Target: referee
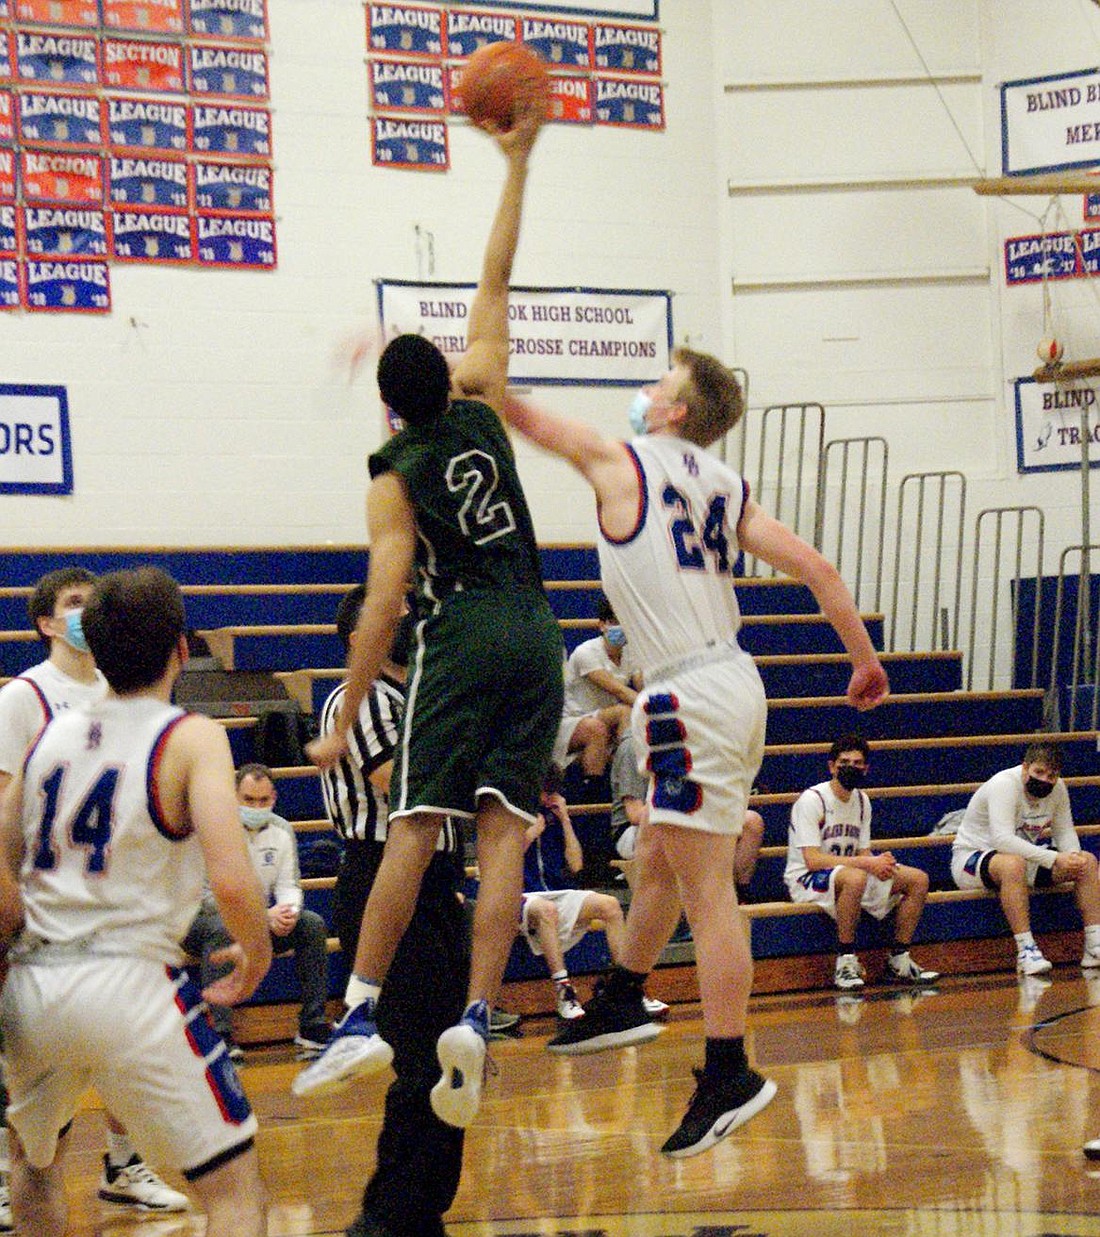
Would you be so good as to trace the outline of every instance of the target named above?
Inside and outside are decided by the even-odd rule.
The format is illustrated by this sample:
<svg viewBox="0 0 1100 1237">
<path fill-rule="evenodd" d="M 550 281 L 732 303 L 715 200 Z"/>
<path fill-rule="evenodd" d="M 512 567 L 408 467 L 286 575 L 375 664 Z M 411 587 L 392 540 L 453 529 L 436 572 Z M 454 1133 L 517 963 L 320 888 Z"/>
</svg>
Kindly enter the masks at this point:
<svg viewBox="0 0 1100 1237">
<path fill-rule="evenodd" d="M 459 893 L 464 874 L 464 849 L 460 827 L 448 817 L 422 884 L 415 911 L 381 991 L 377 1013 L 378 1033 L 393 1047 L 395 1079 L 387 1093 L 375 1171 L 365 1187 L 361 1213 L 347 1230 L 348 1237 L 444 1237 L 443 1214 L 451 1207 L 459 1185 L 465 1131 L 441 1122 L 430 1108 L 429 1093 L 441 1075 L 435 1047 L 440 1034 L 458 1021 L 464 1009 L 469 966 L 469 932 Z M 354 958 L 362 913 L 382 857 L 387 831 L 389 781 L 402 726 L 406 657 L 415 620 L 408 613 L 399 625 L 390 655 L 365 698 L 349 735 L 349 753 L 321 776 L 326 813 L 346 845 L 334 891 L 334 923 L 345 957 Z M 358 584 L 342 599 L 335 620 L 346 651 L 350 651 L 366 587 Z M 331 733 L 347 685 L 342 684 L 329 695 L 321 711 L 320 735 Z"/>
</svg>

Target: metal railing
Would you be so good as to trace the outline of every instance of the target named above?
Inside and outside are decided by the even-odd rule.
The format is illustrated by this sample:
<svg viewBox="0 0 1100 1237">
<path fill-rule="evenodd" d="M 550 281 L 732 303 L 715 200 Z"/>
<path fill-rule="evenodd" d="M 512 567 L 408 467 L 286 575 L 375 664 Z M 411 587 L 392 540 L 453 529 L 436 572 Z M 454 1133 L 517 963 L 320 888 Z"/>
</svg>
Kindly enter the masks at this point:
<svg viewBox="0 0 1100 1237">
<path fill-rule="evenodd" d="M 1050 704 L 1048 711 L 1062 729 L 1075 730 L 1078 723 L 1080 689 L 1086 685 L 1092 688 L 1087 729 L 1097 729 L 1099 694 L 1092 669 L 1097 666 L 1097 646 L 1100 639 L 1100 630 L 1090 621 L 1092 575 L 1087 573 L 1087 565 L 1100 551 L 1100 545 L 1080 545 L 1067 546 L 1060 555 L 1056 587 L 1049 684 Z M 1077 579 L 1073 644 L 1069 685 L 1068 717 L 1061 717 L 1061 702 L 1058 697 L 1062 623 L 1065 599 L 1066 563 L 1073 554 L 1080 556 L 1079 570 L 1068 577 Z"/>
<path fill-rule="evenodd" d="M 916 651 L 921 625 L 922 571 L 926 564 L 931 575 L 931 594 L 925 616 L 929 624 L 926 649 L 949 649 L 957 647 L 962 586 L 963 537 L 965 517 L 966 477 L 958 470 L 908 474 L 901 479 L 898 495 L 890 640 L 891 651 L 899 650 L 899 594 L 903 572 L 902 549 L 907 513 L 911 520 L 911 532 L 906 544 L 911 547 L 912 591 L 908 651 Z M 941 606 L 941 597 L 946 589 L 944 565 L 948 501 L 957 505 L 957 523 L 955 533 L 954 607 Z M 934 509 L 931 514 L 935 535 L 930 554 L 925 547 L 928 495 L 933 495 Z M 907 498 L 913 494 L 912 505 L 907 505 Z"/>
<path fill-rule="evenodd" d="M 880 611 L 885 547 L 889 451 L 885 437 L 872 437 L 833 439 L 826 444 L 818 479 L 815 527 L 819 530 L 821 551 L 830 559 L 847 583 L 859 608 L 867 605 L 876 613 Z M 873 540 L 868 528 L 869 514 L 873 506 L 878 535 Z M 878 471 L 877 499 L 871 483 L 872 463 Z M 865 571 L 869 578 L 869 599 L 864 596 Z M 840 474 L 831 494 L 830 487 L 837 466 Z"/>
</svg>

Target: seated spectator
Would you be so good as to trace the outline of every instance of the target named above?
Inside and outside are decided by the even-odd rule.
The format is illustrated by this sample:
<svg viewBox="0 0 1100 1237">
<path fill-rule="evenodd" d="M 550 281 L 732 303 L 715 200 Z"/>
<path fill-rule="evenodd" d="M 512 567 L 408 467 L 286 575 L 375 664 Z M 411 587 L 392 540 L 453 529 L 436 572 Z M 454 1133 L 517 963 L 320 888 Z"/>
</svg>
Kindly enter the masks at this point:
<svg viewBox="0 0 1100 1237">
<path fill-rule="evenodd" d="M 1050 742 L 1033 742 L 1026 750 L 1021 764 L 995 774 L 973 794 L 960 823 L 952 851 L 952 876 L 959 889 L 995 889 L 1017 945 L 1017 969 L 1025 978 L 1049 971 L 1052 967 L 1035 942 L 1030 929 L 1029 896 L 1032 889 L 1070 881 L 1084 922 L 1084 950 L 1080 965 L 1087 969 L 1100 968 L 1100 890 L 1096 857 L 1082 849 L 1073 824 L 1067 788 L 1061 778 L 1062 758 L 1060 747 Z"/>
<path fill-rule="evenodd" d="M 288 822 L 274 813 L 276 793 L 270 768 L 260 764 L 246 764 L 237 772 L 236 781 L 240 815 L 252 859 L 268 901 L 268 921 L 274 953 L 294 950 L 295 967 L 302 995 L 298 1033 L 295 1040 L 300 1060 L 320 1054 L 331 1035 L 325 1016 L 327 990 L 327 928 L 320 915 L 303 908 L 303 894 L 299 880 L 295 837 Z M 204 989 L 231 968 L 211 963 L 210 955 L 232 943 L 208 889 L 201 907 L 183 943 L 186 951 L 201 958 L 201 985 Z M 229 1007 L 209 1005 L 212 1024 L 226 1042 L 231 1059 L 241 1060 L 244 1051 L 234 1042 Z"/>
<path fill-rule="evenodd" d="M 836 921 L 838 945 L 833 984 L 843 992 L 863 988 L 865 972 L 853 948 L 861 910 L 880 920 L 895 911 L 894 937 L 884 975 L 886 981 L 920 985 L 936 981 L 938 973 L 921 969 L 908 951 L 928 893 L 928 875 L 921 870 L 899 863 L 889 851 L 875 853 L 871 849 L 871 802 L 860 786 L 868 775 L 870 747 L 860 736 L 849 735 L 835 741 L 828 756 L 830 779 L 805 790 L 792 807 L 785 881 L 793 902 L 812 902 Z"/>
<path fill-rule="evenodd" d="M 610 756 L 629 727 L 630 710 L 636 697 L 640 679 L 627 650 L 625 635 L 608 601 L 602 597 L 596 610 L 601 635 L 578 644 L 566 662 L 563 716 L 552 761 L 562 768 L 578 755 L 585 777 L 597 777 L 605 772 Z"/>
<path fill-rule="evenodd" d="M 535 955 L 544 957 L 556 990 L 556 1006 L 559 1017 L 568 1021 L 585 1015 L 571 983 L 563 955 L 583 938 L 597 920 L 602 922 L 612 959 L 618 959 L 623 945 L 624 919 L 621 905 L 615 896 L 576 888 L 574 880 L 583 867 L 583 850 L 570 821 L 567 806 L 561 792 L 561 769 L 552 764 L 545 781 L 538 820 L 527 828 L 520 932 Z M 646 997 L 646 1008 L 651 1017 L 663 1015 L 669 1009 L 665 1003 Z"/>
<path fill-rule="evenodd" d="M 612 796 L 611 823 L 612 836 L 618 856 L 626 861 L 634 858 L 638 828 L 643 818 L 649 777 L 638 768 L 632 734 L 628 730 L 617 747 L 611 764 L 610 779 Z M 748 905 L 754 900 L 750 889 L 764 835 L 764 819 L 758 812 L 748 809 L 745 814 L 740 835 L 737 840 L 734 865 L 735 884 L 739 904 Z"/>
</svg>

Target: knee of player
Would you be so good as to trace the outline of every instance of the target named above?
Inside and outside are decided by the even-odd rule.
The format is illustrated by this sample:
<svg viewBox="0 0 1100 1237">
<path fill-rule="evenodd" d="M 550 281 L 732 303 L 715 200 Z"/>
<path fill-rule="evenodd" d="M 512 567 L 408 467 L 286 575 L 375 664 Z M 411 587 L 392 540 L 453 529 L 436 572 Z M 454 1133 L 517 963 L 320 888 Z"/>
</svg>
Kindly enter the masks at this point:
<svg viewBox="0 0 1100 1237">
<path fill-rule="evenodd" d="M 765 827 L 764 820 L 760 813 L 750 809 L 746 811 L 742 825 L 741 836 L 743 840 L 762 842 Z"/>
<path fill-rule="evenodd" d="M 594 909 L 594 917 L 601 919 L 606 923 L 621 923 L 623 919 L 622 907 L 618 899 L 611 895 L 600 895 Z"/>
</svg>

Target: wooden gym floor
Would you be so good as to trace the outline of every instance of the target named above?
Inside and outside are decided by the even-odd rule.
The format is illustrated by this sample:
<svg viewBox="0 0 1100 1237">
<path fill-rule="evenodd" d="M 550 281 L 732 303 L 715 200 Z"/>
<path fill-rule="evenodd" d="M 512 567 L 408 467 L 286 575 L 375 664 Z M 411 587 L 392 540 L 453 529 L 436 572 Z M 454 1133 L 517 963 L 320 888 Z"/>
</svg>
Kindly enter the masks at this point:
<svg viewBox="0 0 1100 1237">
<path fill-rule="evenodd" d="M 1100 1165 L 1091 1170 L 1081 1153 L 1081 1142 L 1100 1134 L 1100 973 L 1089 979 L 1075 966 L 1061 966 L 1046 983 L 1005 974 L 948 977 L 929 995 L 870 987 L 862 1001 L 824 991 L 760 997 L 752 1002 L 751 1056 L 780 1085 L 777 1099 L 760 1116 L 709 1153 L 676 1162 L 660 1157 L 657 1148 L 678 1122 L 692 1089 L 691 1067 L 702 1062 L 701 1024 L 696 1005 L 675 1006 L 665 1034 L 649 1046 L 579 1058 L 556 1058 L 544 1051 L 551 1020 L 525 1020 L 522 1038 L 493 1045 L 499 1075 L 489 1081 L 483 1108 L 469 1135 L 463 1183 L 448 1225 L 455 1237 L 735 1237 L 874 1233 L 883 1237 L 1100 1235 Z M 296 1068 L 288 1045 L 250 1049 L 241 1074 L 260 1120 L 259 1150 L 271 1197 L 271 1237 L 339 1235 L 357 1211 L 360 1190 L 372 1163 L 386 1076 L 324 1101 L 300 1102 L 288 1093 Z M 80 1237 L 189 1237 L 204 1230 L 199 1216 L 138 1218 L 95 1199 L 103 1127 L 94 1096 L 77 1118 L 68 1162 L 73 1232 Z"/>
</svg>

